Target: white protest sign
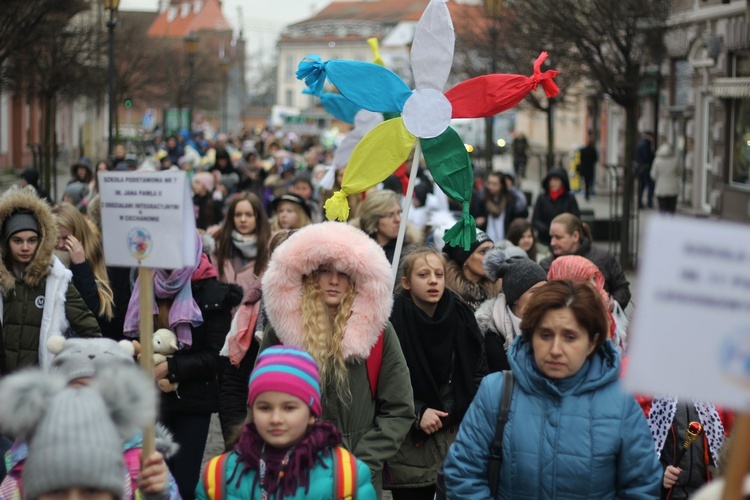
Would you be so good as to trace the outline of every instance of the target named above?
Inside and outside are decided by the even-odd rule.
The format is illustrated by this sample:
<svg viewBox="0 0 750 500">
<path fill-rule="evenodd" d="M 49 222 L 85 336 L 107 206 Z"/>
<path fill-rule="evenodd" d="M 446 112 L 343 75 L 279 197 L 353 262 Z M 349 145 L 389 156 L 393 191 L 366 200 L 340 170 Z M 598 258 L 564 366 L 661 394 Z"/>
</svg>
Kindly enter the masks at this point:
<svg viewBox="0 0 750 500">
<path fill-rule="evenodd" d="M 106 263 L 111 266 L 174 269 L 195 265 L 195 221 L 192 200 L 186 178 L 186 173 L 181 171 L 159 172 L 98 172 L 104 249 Z"/>
<path fill-rule="evenodd" d="M 625 384 L 630 392 L 712 402 L 718 405 L 741 411 L 750 411 L 750 229 L 730 223 L 683 218 L 653 216 L 647 223 L 644 238 L 642 267 L 639 271 L 638 299 L 631 335 L 628 367 Z"/>
</svg>

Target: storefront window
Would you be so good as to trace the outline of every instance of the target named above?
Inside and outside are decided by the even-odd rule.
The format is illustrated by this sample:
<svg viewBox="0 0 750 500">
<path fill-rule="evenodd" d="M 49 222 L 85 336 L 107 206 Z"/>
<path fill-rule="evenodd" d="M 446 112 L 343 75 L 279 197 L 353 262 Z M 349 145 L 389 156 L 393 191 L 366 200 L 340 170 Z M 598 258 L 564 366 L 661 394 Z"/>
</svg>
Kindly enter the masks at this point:
<svg viewBox="0 0 750 500">
<path fill-rule="evenodd" d="M 730 152 L 731 170 L 731 183 L 750 186 L 750 98 L 745 98 L 731 100 L 731 148 Z M 732 72 L 732 77 L 750 77 L 750 53 L 734 54 Z"/>
<path fill-rule="evenodd" d="M 742 184 L 750 187 L 750 99 L 737 99 L 732 101 L 733 105 L 732 112 L 731 164 L 731 179 L 733 183 Z"/>
</svg>

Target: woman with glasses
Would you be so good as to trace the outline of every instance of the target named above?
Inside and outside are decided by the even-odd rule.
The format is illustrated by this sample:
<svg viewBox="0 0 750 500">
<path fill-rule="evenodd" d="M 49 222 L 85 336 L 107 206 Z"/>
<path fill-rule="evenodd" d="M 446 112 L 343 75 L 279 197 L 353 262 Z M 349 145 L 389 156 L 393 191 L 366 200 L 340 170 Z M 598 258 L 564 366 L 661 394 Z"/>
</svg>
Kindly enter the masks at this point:
<svg viewBox="0 0 750 500">
<path fill-rule="evenodd" d="M 369 193 L 366 198 L 358 207 L 357 215 L 359 219 L 352 221 L 352 224 L 360 228 L 380 245 L 384 250 L 389 262 L 393 262 L 395 248 L 402 217 L 401 198 L 396 192 L 388 190 L 382 190 Z M 417 228 L 408 222 L 407 227 L 404 246 L 422 243 L 422 236 Z"/>
</svg>

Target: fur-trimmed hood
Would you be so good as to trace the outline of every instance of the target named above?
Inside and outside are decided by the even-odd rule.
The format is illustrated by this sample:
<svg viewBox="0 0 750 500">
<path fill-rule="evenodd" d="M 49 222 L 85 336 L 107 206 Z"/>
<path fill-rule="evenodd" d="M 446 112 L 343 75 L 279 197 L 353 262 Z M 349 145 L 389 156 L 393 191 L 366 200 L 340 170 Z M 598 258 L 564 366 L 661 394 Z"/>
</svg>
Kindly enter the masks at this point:
<svg viewBox="0 0 750 500">
<path fill-rule="evenodd" d="M 500 287 L 494 284 L 488 278 L 483 278 L 478 282 L 474 282 L 465 277 L 461 268 L 454 260 L 448 260 L 446 267 L 445 283 L 447 287 L 459 295 L 474 311 L 485 301 L 496 296 L 500 292 Z"/>
<path fill-rule="evenodd" d="M 28 189 L 10 188 L 0 199 L 0 236 L 3 232 L 6 220 L 17 210 L 24 210 L 32 213 L 38 222 L 40 230 L 40 241 L 36 252 L 32 260 L 26 268 L 23 279 L 28 286 L 36 286 L 49 274 L 53 260 L 53 252 L 57 242 L 58 232 L 56 220 L 50 209 L 49 205 L 38 197 L 35 191 Z M 0 245 L 0 251 L 3 255 L 0 261 L 0 292 L 4 294 L 15 288 L 15 277 L 6 266 L 5 259 L 6 245 L 3 240 Z"/>
<path fill-rule="evenodd" d="M 338 222 L 325 222 L 307 226 L 297 231 L 276 249 L 262 280 L 264 302 L 267 314 L 279 339 L 285 344 L 299 347 L 303 338 L 301 301 L 303 276 L 310 274 L 322 264 L 332 263 L 338 271 L 346 273 L 354 283 L 357 291 L 352 307 L 352 313 L 346 325 L 342 347 L 343 354 L 346 360 L 366 359 L 389 318 L 393 302 L 390 266 L 381 247 L 361 230 L 347 224 Z"/>
</svg>

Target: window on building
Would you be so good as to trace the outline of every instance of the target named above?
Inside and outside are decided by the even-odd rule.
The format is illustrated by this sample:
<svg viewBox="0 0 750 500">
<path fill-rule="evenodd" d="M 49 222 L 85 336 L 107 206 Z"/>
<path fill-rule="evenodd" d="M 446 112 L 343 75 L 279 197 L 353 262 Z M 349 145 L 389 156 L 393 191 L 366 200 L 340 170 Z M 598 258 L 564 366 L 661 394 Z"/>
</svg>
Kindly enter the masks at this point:
<svg viewBox="0 0 750 500">
<path fill-rule="evenodd" d="M 296 68 L 294 63 L 294 59 L 292 55 L 287 55 L 285 62 L 285 78 L 288 80 L 293 80 L 295 77 Z"/>
<path fill-rule="evenodd" d="M 732 184 L 737 184 L 750 187 L 750 98 L 731 99 L 730 157 L 731 173 L 730 179 Z M 738 54 L 733 57 L 732 77 L 750 77 L 750 54 Z"/>
<path fill-rule="evenodd" d="M 672 104 L 676 106 L 685 106 L 690 104 L 690 94 L 692 86 L 692 69 L 688 60 L 686 59 L 679 59 L 674 61 L 673 82 L 673 100 Z"/>
<path fill-rule="evenodd" d="M 285 93 L 285 105 L 291 107 L 295 106 L 294 105 L 294 95 L 292 90 L 286 90 Z"/>
</svg>

